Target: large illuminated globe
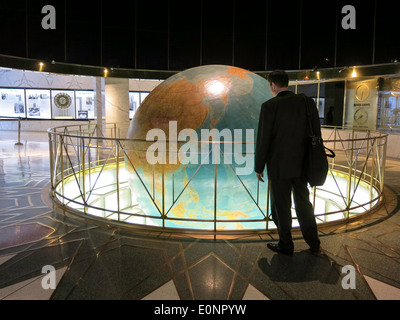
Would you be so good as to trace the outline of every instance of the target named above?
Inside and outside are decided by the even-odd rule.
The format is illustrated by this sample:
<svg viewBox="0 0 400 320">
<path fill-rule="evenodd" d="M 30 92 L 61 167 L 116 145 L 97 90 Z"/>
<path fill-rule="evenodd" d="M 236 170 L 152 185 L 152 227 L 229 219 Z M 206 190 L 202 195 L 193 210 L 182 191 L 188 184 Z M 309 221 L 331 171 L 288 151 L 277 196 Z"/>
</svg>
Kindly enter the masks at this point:
<svg viewBox="0 0 400 320">
<path fill-rule="evenodd" d="M 137 140 L 126 143 L 126 164 L 129 174 L 129 183 L 134 199 L 149 218 L 150 224 L 172 227 L 227 230 L 234 229 L 257 229 L 260 222 L 265 216 L 266 200 L 265 184 L 258 185 L 254 169 L 254 158 L 255 142 L 261 104 L 272 97 L 267 80 L 249 71 L 231 66 L 211 65 L 193 68 L 179 73 L 169 78 L 153 90 L 142 103 L 131 122 L 127 138 Z M 257 194 L 262 194 L 262 198 L 258 199 Z M 222 220 L 214 225 L 214 220 Z"/>
</svg>

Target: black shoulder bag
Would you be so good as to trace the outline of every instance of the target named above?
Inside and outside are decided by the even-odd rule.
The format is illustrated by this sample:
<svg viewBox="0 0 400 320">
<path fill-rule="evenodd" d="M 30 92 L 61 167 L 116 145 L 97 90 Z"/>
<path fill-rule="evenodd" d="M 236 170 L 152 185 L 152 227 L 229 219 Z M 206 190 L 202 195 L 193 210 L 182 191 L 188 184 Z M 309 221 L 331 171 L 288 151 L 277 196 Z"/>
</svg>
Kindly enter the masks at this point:
<svg viewBox="0 0 400 320">
<path fill-rule="evenodd" d="M 311 187 L 318 186 L 322 186 L 325 182 L 327 176 L 328 170 L 328 161 L 327 157 L 335 158 L 335 155 L 334 151 L 324 146 L 323 141 L 321 137 L 315 135 L 312 128 L 311 117 L 311 113 L 309 104 L 305 95 L 303 95 L 306 106 L 307 112 L 309 137 L 308 138 L 307 147 L 308 149 L 306 154 L 305 165 L 306 178 Z M 328 155 L 325 150 L 329 151 Z"/>
</svg>

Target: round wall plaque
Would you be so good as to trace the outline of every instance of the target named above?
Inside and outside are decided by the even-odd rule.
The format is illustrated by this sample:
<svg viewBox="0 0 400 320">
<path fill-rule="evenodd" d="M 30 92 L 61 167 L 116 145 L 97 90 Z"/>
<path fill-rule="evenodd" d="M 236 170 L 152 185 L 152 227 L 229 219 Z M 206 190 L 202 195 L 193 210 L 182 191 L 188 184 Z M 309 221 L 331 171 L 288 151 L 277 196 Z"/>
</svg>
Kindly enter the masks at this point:
<svg viewBox="0 0 400 320">
<path fill-rule="evenodd" d="M 57 93 L 54 98 L 54 102 L 57 107 L 61 109 L 66 109 L 70 107 L 71 103 L 71 98 L 68 94 L 64 93 Z"/>
</svg>

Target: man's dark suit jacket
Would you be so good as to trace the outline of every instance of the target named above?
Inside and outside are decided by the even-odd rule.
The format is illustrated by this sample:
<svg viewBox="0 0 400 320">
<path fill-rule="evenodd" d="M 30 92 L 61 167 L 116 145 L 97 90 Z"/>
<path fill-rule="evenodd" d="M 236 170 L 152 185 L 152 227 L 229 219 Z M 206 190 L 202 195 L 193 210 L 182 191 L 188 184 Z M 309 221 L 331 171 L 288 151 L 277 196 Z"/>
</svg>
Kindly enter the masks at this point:
<svg viewBox="0 0 400 320">
<path fill-rule="evenodd" d="M 299 177 L 304 174 L 304 161 L 306 153 L 308 132 L 307 111 L 303 95 L 297 95 L 290 91 L 281 91 L 277 96 L 263 103 L 261 108 L 257 134 L 255 164 L 255 172 L 259 173 L 263 173 L 266 163 L 268 178 L 273 179 L 286 179 Z M 312 127 L 315 135 L 321 136 L 321 132 L 318 112 L 314 100 L 307 97 L 310 106 Z"/>
</svg>

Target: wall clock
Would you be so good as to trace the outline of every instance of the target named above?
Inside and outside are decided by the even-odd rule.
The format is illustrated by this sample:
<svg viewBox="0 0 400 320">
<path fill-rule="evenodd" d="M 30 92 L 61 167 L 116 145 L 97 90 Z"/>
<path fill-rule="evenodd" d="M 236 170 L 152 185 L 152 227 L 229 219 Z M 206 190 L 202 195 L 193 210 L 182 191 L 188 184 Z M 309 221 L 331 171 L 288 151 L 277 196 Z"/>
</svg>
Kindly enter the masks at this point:
<svg viewBox="0 0 400 320">
<path fill-rule="evenodd" d="M 369 96 L 369 91 L 370 93 L 369 87 L 365 84 L 361 84 L 356 88 L 355 95 L 356 99 L 361 102 L 366 100 Z"/>
<path fill-rule="evenodd" d="M 358 109 L 354 114 L 354 119 L 356 123 L 361 125 L 366 123 L 368 119 L 368 112 L 364 109 Z"/>
</svg>

